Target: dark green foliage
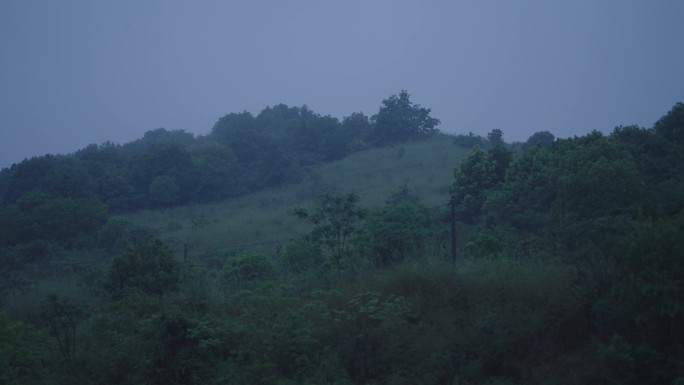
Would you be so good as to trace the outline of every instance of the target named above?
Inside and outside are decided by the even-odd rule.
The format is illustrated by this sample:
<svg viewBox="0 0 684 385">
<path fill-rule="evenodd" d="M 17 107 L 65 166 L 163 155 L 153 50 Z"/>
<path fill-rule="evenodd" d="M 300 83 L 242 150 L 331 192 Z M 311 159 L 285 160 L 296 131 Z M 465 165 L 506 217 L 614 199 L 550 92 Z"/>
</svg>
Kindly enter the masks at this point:
<svg viewBox="0 0 684 385">
<path fill-rule="evenodd" d="M 64 157 L 49 155 L 50 154 L 39 157 L 35 157 L 13 165 L 10 168 L 2 170 L 0 181 L 1 181 L 2 191 L 3 196 L 2 203 L 4 205 L 12 204 L 24 194 L 37 189 L 41 186 L 42 182 L 52 171 L 58 165 L 63 162 Z"/>
<path fill-rule="evenodd" d="M 554 205 L 554 209 L 566 213 L 572 213 L 578 218 L 585 218 L 624 213 L 643 198 L 645 187 L 644 181 L 633 158 L 616 143 L 609 139 L 603 139 L 598 132 L 587 137 L 573 141 L 559 141 L 559 148 L 560 158 L 558 163 L 557 178 L 557 196 Z"/>
<path fill-rule="evenodd" d="M 655 133 L 668 141 L 680 147 L 684 146 L 684 103 L 679 102 L 664 116 L 655 123 L 654 127 Z"/>
<path fill-rule="evenodd" d="M 650 190 L 646 192 L 651 196 L 645 201 L 656 206 L 647 207 L 651 210 L 663 211 L 669 215 L 675 214 L 684 208 L 684 195 L 680 192 L 684 190 L 684 151 L 674 143 L 668 141 L 651 129 L 643 129 L 633 126 L 617 127 L 611 136 L 619 141 L 625 150 L 629 151 L 636 162 L 641 174 Z"/>
<path fill-rule="evenodd" d="M 123 217 L 117 216 L 110 216 L 106 224 L 103 225 L 98 234 L 97 241 L 97 245 L 108 253 L 114 255 L 123 253 L 126 249 L 152 236 L 152 230 L 136 226 L 129 220 Z"/>
<path fill-rule="evenodd" d="M 117 299 L 132 291 L 138 291 L 152 295 L 162 296 L 166 293 L 177 289 L 180 282 L 180 265 L 169 248 L 160 240 L 156 238 L 149 238 L 126 250 L 121 256 L 115 257 L 108 272 L 106 287 L 111 297 Z"/>
<path fill-rule="evenodd" d="M 553 182 L 554 175 L 552 173 L 554 167 L 552 153 L 542 148 L 532 148 L 514 160 L 507 170 L 506 180 L 500 191 L 488 196 L 485 210 L 488 214 L 488 220 L 498 223 L 509 223 L 515 227 L 529 232 L 538 230 L 546 224 L 548 214 L 556 196 L 556 188 Z"/>
<path fill-rule="evenodd" d="M 498 239 L 492 235 L 480 233 L 476 236 L 471 237 L 466 246 L 466 252 L 468 257 L 481 258 L 495 258 L 500 257 L 503 250 L 504 250 L 503 243 Z"/>
<path fill-rule="evenodd" d="M 357 293 L 345 303 L 338 304 L 321 301 L 319 305 L 321 309 L 317 309 L 323 322 L 328 324 L 322 337 L 327 342 L 337 341 L 336 349 L 341 363 L 345 370 L 348 377 L 355 383 L 367 383 L 375 379 L 389 376 L 400 362 L 394 361 L 401 358 L 402 345 L 407 342 L 401 333 L 406 333 L 410 327 L 408 321 L 412 315 L 409 303 L 402 297 L 392 294 L 387 295 L 374 291 Z"/>
<path fill-rule="evenodd" d="M 495 185 L 497 181 L 496 170 L 496 165 L 490 157 L 477 145 L 454 171 L 454 183 L 451 189 L 451 193 L 458 205 L 459 213 L 461 218 L 468 221 L 475 221 L 485 200 L 485 191 Z"/>
<path fill-rule="evenodd" d="M 283 266 L 286 270 L 294 273 L 301 274 L 311 271 L 315 272 L 320 269 L 324 261 L 323 255 L 319 241 L 310 236 L 305 236 L 294 240 L 289 243 L 282 257 L 282 262 Z"/>
<path fill-rule="evenodd" d="M 159 384 L 671 384 L 684 382 L 684 304 L 684 157 L 677 134 L 679 104 L 653 128 L 617 127 L 610 136 L 595 132 L 581 137 L 555 140 L 545 132 L 534 134 L 520 152 L 513 153 L 500 130 L 491 131 L 485 151 L 477 145 L 455 171 L 452 192 L 457 202 L 457 266 L 447 263 L 448 225 L 437 220 L 446 210 L 421 206 L 417 193 L 404 185 L 383 204 L 366 212 L 359 207 L 360 197 L 353 194 L 324 196 L 311 211 L 298 210 L 296 214 L 312 223 L 313 231 L 289 243 L 275 259 L 252 251 L 190 256 L 181 264 L 168 245 L 123 217 L 107 217 L 107 211 L 179 204 L 225 198 L 296 179 L 299 166 L 323 162 L 370 145 L 377 122 L 357 113 L 343 120 L 319 116 L 305 107 L 273 106 L 255 117 L 248 113 L 232 114 L 220 119 L 210 137 L 198 138 L 181 131 L 153 130 L 131 145 L 91 145 L 72 156 L 36 158 L 2 171 L 0 178 L 0 288 L 7 313 L 0 312 L 0 383 Z M 37 283 L 66 291 L 54 277 L 66 272 L 64 280 L 86 280 L 91 290 L 50 296 L 34 305 L 29 289 L 37 271 L 49 277 Z M 86 262 L 66 269 L 60 266 L 71 259 Z M 208 219 L 201 216 L 194 231 L 202 231 Z"/>
<path fill-rule="evenodd" d="M 238 289 L 249 288 L 269 278 L 273 271 L 273 267 L 271 261 L 265 256 L 261 254 L 253 252 L 246 252 L 240 254 L 229 256 L 223 268 L 221 280 L 223 285 L 227 288 Z"/>
<path fill-rule="evenodd" d="M 616 383 L 632 384 L 645 383 L 666 383 L 684 370 L 684 351 L 681 345 L 684 335 L 680 326 L 684 321 L 684 307 L 680 298 L 684 292 L 684 264 L 680 258 L 684 253 L 684 215 L 680 214 L 673 219 L 641 224 L 622 247 L 616 274 L 616 283 L 601 304 L 603 315 L 600 326 L 604 333 L 615 333 L 601 351 L 604 358 L 609 364 L 609 376 Z"/>
<path fill-rule="evenodd" d="M 356 112 L 343 118 L 342 123 L 342 130 L 349 143 L 349 150 L 353 152 L 365 149 L 367 145 L 365 141 L 372 133 L 373 126 L 368 116 L 360 112 Z"/>
<path fill-rule="evenodd" d="M 148 189 L 149 198 L 153 207 L 168 207 L 173 206 L 179 201 L 179 187 L 174 177 L 166 175 L 161 175 L 154 178 L 150 183 Z"/>
<path fill-rule="evenodd" d="M 536 132 L 528 138 L 523 147 L 526 149 L 529 149 L 538 146 L 545 148 L 550 148 L 555 140 L 555 136 L 551 133 L 547 131 L 539 131 L 541 132 Z"/>
<path fill-rule="evenodd" d="M 285 140 L 291 143 L 292 152 L 298 157 L 300 165 L 308 165 L 323 162 L 327 162 L 340 159 L 346 156 L 349 152 L 347 147 L 348 143 L 340 124 L 338 120 L 329 116 L 322 117 L 312 113 L 307 109 L 303 109 L 301 123 L 296 129 L 287 136 Z"/>
<path fill-rule="evenodd" d="M 75 357 L 77 348 L 76 334 L 78 324 L 82 315 L 82 310 L 80 307 L 68 300 L 59 298 L 57 295 L 51 294 L 44 302 L 41 316 L 48 331 L 48 335 L 54 338 L 59 348 L 59 352 L 64 359 L 71 360 Z"/>
<path fill-rule="evenodd" d="M 370 143 L 379 146 L 410 140 L 420 139 L 431 135 L 439 131 L 435 127 L 440 124 L 439 120 L 430 116 L 431 110 L 420 106 L 410 101 L 410 96 L 407 91 L 403 90 L 397 95 L 393 95 L 383 101 L 378 113 L 371 118 L 373 125 L 373 130 L 369 138 Z"/>
<path fill-rule="evenodd" d="M 491 175 L 484 152 L 476 149 L 456 171 L 455 192 L 465 219 L 481 224 L 480 231 L 473 232 L 466 241 L 466 252 L 473 256 L 500 258 L 505 255 L 548 261 L 556 260 L 574 268 L 577 274 L 573 294 L 581 305 L 584 321 L 576 326 L 588 335 L 579 339 L 600 364 L 585 374 L 605 383 L 625 384 L 654 383 L 675 383 L 681 380 L 683 350 L 680 342 L 684 338 L 676 326 L 684 322 L 680 297 L 684 295 L 684 265 L 681 258 L 682 211 L 684 195 L 682 151 L 676 138 L 679 104 L 651 130 L 633 126 L 617 127 L 610 137 L 597 132 L 581 137 L 553 141 L 552 145 L 530 145 L 506 167 L 503 183 L 480 183 L 483 175 Z M 471 209 L 466 198 L 479 195 L 485 200 L 479 211 Z"/>
<path fill-rule="evenodd" d="M 390 266 L 410 256 L 418 257 L 424 249 L 429 233 L 430 217 L 426 209 L 418 205 L 406 202 L 389 203 L 368 213 L 364 227 L 366 242 L 378 266 Z"/>
<path fill-rule="evenodd" d="M 293 164 L 285 155 L 274 138 L 266 136 L 260 132 L 242 129 L 232 132 L 225 143 L 236 155 L 237 161 L 235 177 L 235 186 L 238 194 L 253 191 L 287 182 L 296 177 Z"/>
<path fill-rule="evenodd" d="M 198 183 L 194 188 L 195 199 L 202 201 L 213 201 L 234 196 L 238 194 L 239 188 L 238 183 L 241 169 L 235 152 L 228 146 L 218 143 L 214 143 L 203 147 L 193 152 L 192 157 L 193 169 L 196 170 Z"/>
<path fill-rule="evenodd" d="M 40 191 L 33 191 L 23 195 L 12 205 L 5 207 L 0 207 L 0 225 L 3 230 L 0 235 L 0 250 L 4 249 L 11 252 L 16 259 L 16 266 L 31 262 L 47 263 L 52 258 L 56 259 L 62 254 L 61 250 L 69 251 L 91 248 L 96 244 L 97 233 L 107 219 L 107 211 L 105 205 L 93 200 L 59 197 L 52 197 Z"/>
<path fill-rule="evenodd" d="M 162 206 L 188 202 L 196 182 L 196 177 L 189 152 L 178 144 L 173 142 L 152 146 L 145 152 L 133 158 L 136 166 L 132 171 L 133 183 L 136 189 L 138 203 L 142 208 L 149 205 L 156 206 Z"/>
<path fill-rule="evenodd" d="M 618 334 L 615 334 L 608 342 L 598 348 L 598 354 L 605 368 L 605 372 L 602 376 L 601 380 L 605 383 L 610 384 L 642 384 L 647 383 L 651 384 L 668 383 L 672 377 L 662 375 L 665 373 L 660 373 L 654 368 L 661 368 L 664 360 L 661 354 L 645 345 L 635 345 L 631 344 Z"/>
<path fill-rule="evenodd" d="M 80 383 L 155 384 L 201 384 L 206 383 L 216 376 L 216 362 L 223 352 L 224 344 L 216 341 L 222 337 L 222 330 L 206 321 L 200 321 L 188 316 L 186 312 L 174 307 L 166 314 L 142 312 L 134 307 L 119 303 L 119 307 L 114 310 L 104 309 L 88 326 L 88 337 L 83 343 L 85 352 L 79 357 L 81 365 L 76 372 L 65 377 L 71 379 L 80 377 Z"/>
<path fill-rule="evenodd" d="M 166 317 L 161 317 L 150 331 L 151 336 L 158 343 L 154 346 L 154 350 L 150 352 L 153 359 L 150 366 L 146 371 L 145 376 L 160 384 L 180 384 L 198 382 L 201 378 L 202 370 L 205 365 L 201 360 L 201 355 L 197 354 L 200 349 L 199 342 L 192 334 L 192 329 L 196 325 L 181 314 L 173 314 Z"/>
<path fill-rule="evenodd" d="M 487 189 L 493 187 L 496 183 L 496 174 L 495 165 L 491 158 L 479 147 L 475 147 L 471 152 L 467 158 L 462 161 L 458 168 L 454 169 L 454 175 L 455 181 L 452 190 L 452 195 L 456 197 L 457 202 L 462 202 L 469 196 L 479 196 Z"/>
<path fill-rule="evenodd" d="M 494 163 L 494 170 L 496 178 L 496 183 L 502 183 L 506 176 L 506 172 L 509 165 L 512 159 L 512 152 L 508 149 L 502 144 L 497 144 L 491 148 L 488 153 L 489 157 Z"/>
<path fill-rule="evenodd" d="M 487 134 L 487 138 L 490 146 L 493 147 L 504 144 L 503 138 L 503 134 L 502 130 L 498 129 L 493 129 Z"/>
<path fill-rule="evenodd" d="M 103 203 L 107 204 L 110 209 L 114 211 L 123 211 L 134 206 L 135 199 L 138 195 L 133 185 L 133 181 L 130 171 L 124 167 L 112 166 L 106 166 L 99 175 L 95 182 L 95 190 Z"/>
<path fill-rule="evenodd" d="M 52 169 L 50 173 L 45 176 L 42 180 L 39 189 L 54 197 L 77 198 L 83 199 L 93 197 L 93 182 L 85 169 L 84 165 L 76 162 L 70 161 L 61 164 Z"/>
<path fill-rule="evenodd" d="M 303 219 L 308 219 L 315 227 L 311 234 L 312 238 L 321 244 L 323 248 L 327 251 L 330 259 L 329 262 L 332 268 L 337 269 L 341 268 L 341 259 L 346 256 L 349 251 L 349 244 L 351 240 L 359 230 L 359 222 L 365 218 L 365 211 L 358 207 L 359 198 L 356 194 L 336 195 L 327 194 L 321 198 L 319 205 L 312 214 L 303 209 L 297 209 L 294 214 Z"/>
<path fill-rule="evenodd" d="M 31 326 L 18 321 L 11 321 L 4 312 L 0 312 L 0 369 L 0 384 L 9 385 L 19 385 L 49 383 L 49 379 L 46 372 L 45 363 L 41 354 L 41 337 L 37 331 Z"/>
<path fill-rule="evenodd" d="M 245 111 L 241 113 L 231 113 L 219 119 L 215 124 L 211 132 L 211 136 L 215 139 L 220 142 L 226 143 L 230 141 L 230 138 L 235 132 L 244 130 L 251 131 L 255 129 L 256 125 L 255 119 L 251 113 Z"/>
</svg>

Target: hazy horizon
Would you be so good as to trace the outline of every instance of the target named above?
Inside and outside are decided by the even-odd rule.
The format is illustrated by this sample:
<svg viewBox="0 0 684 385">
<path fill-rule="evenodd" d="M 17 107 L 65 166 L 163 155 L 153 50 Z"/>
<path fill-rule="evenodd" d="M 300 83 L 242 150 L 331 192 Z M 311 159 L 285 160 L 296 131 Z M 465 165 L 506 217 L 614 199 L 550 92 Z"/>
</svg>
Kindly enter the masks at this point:
<svg viewBox="0 0 684 385">
<path fill-rule="evenodd" d="M 133 141 L 152 129 L 184 130 L 199 135 L 208 134 L 216 120 L 227 113 L 249 111 L 255 115 L 265 107 L 282 103 L 292 106 L 308 105 L 315 113 L 341 118 L 357 111 L 373 116 L 385 98 L 406 88 L 413 102 L 432 109 L 432 115 L 443 122 L 439 127 L 443 132 L 485 134 L 494 128 L 502 129 L 505 141 L 523 141 L 536 131 L 549 131 L 561 138 L 596 131 L 610 132 L 615 126 L 634 124 L 647 128 L 684 98 L 684 54 L 679 41 L 684 34 L 683 2 L 588 1 L 555 4 L 531 1 L 452 2 L 356 1 L 333 3 L 257 1 L 183 3 L 178 1 L 62 2 L 12 0 L 0 3 L 0 131 L 0 168 L 46 153 L 70 153 L 93 143 Z"/>
</svg>

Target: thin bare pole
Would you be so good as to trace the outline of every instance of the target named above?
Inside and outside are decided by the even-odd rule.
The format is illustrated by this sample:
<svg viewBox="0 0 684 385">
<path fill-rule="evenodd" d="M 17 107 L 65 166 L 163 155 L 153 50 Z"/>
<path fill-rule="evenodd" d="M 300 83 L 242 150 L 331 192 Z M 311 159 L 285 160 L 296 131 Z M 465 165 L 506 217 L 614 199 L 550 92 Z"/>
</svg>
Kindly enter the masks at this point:
<svg viewBox="0 0 684 385">
<path fill-rule="evenodd" d="M 451 243 L 452 265 L 454 273 L 456 273 L 456 216 L 455 214 L 456 200 L 453 195 L 450 200 L 451 224 Z"/>
</svg>

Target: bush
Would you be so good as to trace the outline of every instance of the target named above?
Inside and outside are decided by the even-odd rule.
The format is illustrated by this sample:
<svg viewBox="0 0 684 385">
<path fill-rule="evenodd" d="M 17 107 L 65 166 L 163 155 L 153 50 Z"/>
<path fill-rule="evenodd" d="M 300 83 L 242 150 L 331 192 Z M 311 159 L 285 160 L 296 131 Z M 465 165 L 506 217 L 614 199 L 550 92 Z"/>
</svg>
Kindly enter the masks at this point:
<svg viewBox="0 0 684 385">
<path fill-rule="evenodd" d="M 270 260 L 264 255 L 254 252 L 247 252 L 229 257 L 222 271 L 222 284 L 227 288 L 231 288 L 242 289 L 251 287 L 268 278 L 273 272 L 273 267 Z"/>
<path fill-rule="evenodd" d="M 282 265 L 287 271 L 298 274 L 317 269 L 325 262 L 321 250 L 320 245 L 307 237 L 301 237 L 291 242 L 287 247 L 282 257 Z"/>
<path fill-rule="evenodd" d="M 365 229 L 365 236 L 367 245 L 372 253 L 376 264 L 382 266 L 391 265 L 408 257 L 416 255 L 423 251 L 428 233 L 430 218 L 426 210 L 420 206 L 408 203 L 400 203 L 398 204 L 388 204 L 372 212 L 367 219 Z"/>
</svg>

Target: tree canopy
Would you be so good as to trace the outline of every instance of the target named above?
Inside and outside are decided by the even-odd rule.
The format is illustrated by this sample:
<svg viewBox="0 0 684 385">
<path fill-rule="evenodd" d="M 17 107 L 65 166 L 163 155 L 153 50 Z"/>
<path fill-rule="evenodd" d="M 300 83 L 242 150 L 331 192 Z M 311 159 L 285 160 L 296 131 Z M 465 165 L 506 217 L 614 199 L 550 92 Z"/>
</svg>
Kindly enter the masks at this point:
<svg viewBox="0 0 684 385">
<path fill-rule="evenodd" d="M 436 126 L 440 125 L 440 120 L 430 116 L 431 109 L 422 107 L 412 102 L 409 94 L 406 90 L 402 90 L 398 95 L 393 95 L 383 101 L 378 113 L 372 116 L 373 130 L 370 136 L 370 141 L 375 145 L 383 145 L 424 138 L 438 132 Z"/>
</svg>

